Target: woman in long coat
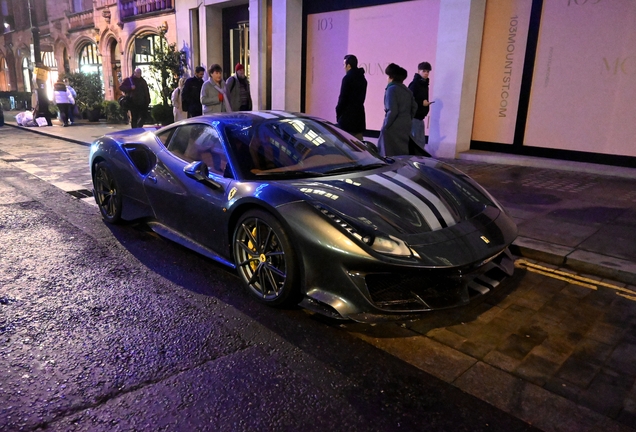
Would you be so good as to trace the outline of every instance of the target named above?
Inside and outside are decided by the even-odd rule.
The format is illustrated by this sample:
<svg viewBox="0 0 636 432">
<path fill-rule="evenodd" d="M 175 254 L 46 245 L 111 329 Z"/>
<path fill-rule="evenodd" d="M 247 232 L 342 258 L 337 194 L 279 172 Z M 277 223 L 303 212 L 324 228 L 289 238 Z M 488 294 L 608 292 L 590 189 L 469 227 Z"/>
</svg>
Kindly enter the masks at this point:
<svg viewBox="0 0 636 432">
<path fill-rule="evenodd" d="M 381 154 L 386 156 L 409 155 L 409 142 L 412 119 L 417 110 L 417 105 L 411 92 L 403 83 L 407 76 L 407 70 L 391 62 L 386 68 L 385 73 L 387 74 L 388 84 L 385 90 L 384 102 L 385 110 L 385 117 L 378 142 L 378 147 Z"/>
<path fill-rule="evenodd" d="M 201 89 L 200 98 L 203 110 L 203 115 L 208 114 L 226 112 L 231 112 L 232 110 L 230 106 L 229 98 L 226 92 L 225 82 L 222 78 L 222 67 L 218 64 L 214 64 L 209 69 L 210 80 L 204 82 Z"/>
</svg>

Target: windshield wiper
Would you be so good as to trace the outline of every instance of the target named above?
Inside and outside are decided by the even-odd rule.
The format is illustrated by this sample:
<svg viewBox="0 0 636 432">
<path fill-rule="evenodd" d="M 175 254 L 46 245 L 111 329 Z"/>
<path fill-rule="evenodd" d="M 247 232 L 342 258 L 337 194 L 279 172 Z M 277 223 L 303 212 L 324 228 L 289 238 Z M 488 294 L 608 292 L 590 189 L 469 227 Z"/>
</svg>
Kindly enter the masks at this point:
<svg viewBox="0 0 636 432">
<path fill-rule="evenodd" d="M 365 165 L 361 164 L 357 164 L 340 167 L 331 169 L 324 172 L 325 175 L 339 173 L 343 173 L 353 171 L 360 171 L 373 169 L 386 166 L 386 163 L 374 163 Z"/>
</svg>

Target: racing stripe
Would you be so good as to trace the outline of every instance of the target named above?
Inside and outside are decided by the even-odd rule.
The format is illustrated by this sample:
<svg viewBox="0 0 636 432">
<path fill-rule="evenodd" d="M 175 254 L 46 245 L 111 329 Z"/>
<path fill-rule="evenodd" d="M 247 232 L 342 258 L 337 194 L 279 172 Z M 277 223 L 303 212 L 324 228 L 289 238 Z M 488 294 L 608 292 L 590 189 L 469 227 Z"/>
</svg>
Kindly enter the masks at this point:
<svg viewBox="0 0 636 432">
<path fill-rule="evenodd" d="M 266 119 L 272 119 L 279 118 L 279 116 L 265 112 L 252 111 L 250 114 Z"/>
<path fill-rule="evenodd" d="M 393 181 L 380 176 L 380 175 L 373 174 L 365 177 L 368 179 L 375 182 L 396 193 L 406 200 L 420 212 L 431 229 L 433 231 L 441 229 L 442 227 L 437 217 L 429 207 L 419 198 L 405 188 L 399 185 Z"/>
<path fill-rule="evenodd" d="M 291 113 L 284 111 L 277 110 L 273 110 L 269 113 L 277 115 L 281 117 L 290 118 L 296 118 L 297 116 Z"/>
<path fill-rule="evenodd" d="M 410 179 L 402 175 L 392 171 L 384 172 L 383 174 L 406 186 L 420 194 L 430 202 L 440 214 L 447 226 L 452 226 L 457 223 L 442 200 L 436 195 Z"/>
</svg>

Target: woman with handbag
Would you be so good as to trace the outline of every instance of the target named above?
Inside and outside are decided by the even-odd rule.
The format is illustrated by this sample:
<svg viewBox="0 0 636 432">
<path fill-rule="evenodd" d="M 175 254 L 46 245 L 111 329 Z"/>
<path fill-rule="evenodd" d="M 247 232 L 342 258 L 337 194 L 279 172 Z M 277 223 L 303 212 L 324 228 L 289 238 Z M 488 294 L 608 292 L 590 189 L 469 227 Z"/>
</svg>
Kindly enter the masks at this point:
<svg viewBox="0 0 636 432">
<path fill-rule="evenodd" d="M 209 69 L 209 73 L 210 79 L 202 84 L 200 98 L 203 109 L 203 115 L 208 114 L 226 112 L 232 112 L 226 90 L 225 82 L 222 78 L 222 67 L 218 64 L 214 64 Z"/>
<path fill-rule="evenodd" d="M 172 92 L 171 99 L 173 107 L 173 114 L 175 122 L 188 118 L 187 112 L 183 110 L 182 105 L 182 96 L 183 88 L 185 84 L 186 78 L 179 78 L 178 87 Z"/>
</svg>

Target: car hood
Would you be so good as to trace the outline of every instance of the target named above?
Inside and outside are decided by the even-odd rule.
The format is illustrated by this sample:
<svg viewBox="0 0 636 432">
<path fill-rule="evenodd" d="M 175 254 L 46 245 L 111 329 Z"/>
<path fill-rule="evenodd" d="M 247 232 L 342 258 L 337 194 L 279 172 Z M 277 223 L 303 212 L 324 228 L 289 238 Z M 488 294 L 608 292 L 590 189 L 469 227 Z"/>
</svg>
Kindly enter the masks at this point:
<svg viewBox="0 0 636 432">
<path fill-rule="evenodd" d="M 486 236 L 484 242 L 494 242 L 490 246 L 497 247 L 509 244 L 516 235 L 516 227 L 500 206 L 485 190 L 466 175 L 443 163 L 432 159 L 399 159 L 387 167 L 334 177 L 295 181 L 288 184 L 308 202 L 344 220 L 363 233 L 393 235 L 402 239 L 412 246 L 439 245 L 443 243 L 456 245 L 456 239 L 475 233 Z M 493 222 L 499 219 L 506 226 L 503 230 Z"/>
</svg>

